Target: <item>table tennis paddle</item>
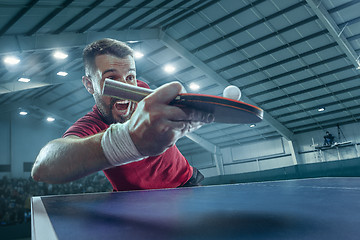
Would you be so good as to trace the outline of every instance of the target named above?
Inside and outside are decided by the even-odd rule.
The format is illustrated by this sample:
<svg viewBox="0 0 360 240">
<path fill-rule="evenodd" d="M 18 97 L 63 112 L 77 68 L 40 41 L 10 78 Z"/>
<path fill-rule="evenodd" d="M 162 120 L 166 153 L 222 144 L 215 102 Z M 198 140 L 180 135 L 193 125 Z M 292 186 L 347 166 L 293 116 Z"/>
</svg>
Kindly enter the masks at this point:
<svg viewBox="0 0 360 240">
<path fill-rule="evenodd" d="M 263 110 L 255 106 L 239 101 L 227 98 L 217 96 L 191 93 L 181 93 L 169 104 L 179 107 L 187 107 L 214 114 L 214 121 L 222 123 L 243 124 L 255 123 L 260 122 L 263 118 Z M 111 97 L 129 100 L 138 102 L 153 92 L 153 90 L 132 85 L 109 79 L 105 79 L 103 90 L 103 94 Z"/>
</svg>

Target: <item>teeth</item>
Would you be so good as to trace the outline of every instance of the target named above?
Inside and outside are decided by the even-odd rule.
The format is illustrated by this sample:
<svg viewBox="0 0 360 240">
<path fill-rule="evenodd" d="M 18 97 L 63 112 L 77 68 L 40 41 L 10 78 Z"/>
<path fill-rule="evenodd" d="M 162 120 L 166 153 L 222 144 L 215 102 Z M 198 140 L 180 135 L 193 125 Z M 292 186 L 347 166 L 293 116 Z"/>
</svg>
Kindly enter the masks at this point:
<svg viewBox="0 0 360 240">
<path fill-rule="evenodd" d="M 122 101 L 117 101 L 116 104 L 126 104 L 130 102 L 128 100 L 124 100 Z"/>
</svg>

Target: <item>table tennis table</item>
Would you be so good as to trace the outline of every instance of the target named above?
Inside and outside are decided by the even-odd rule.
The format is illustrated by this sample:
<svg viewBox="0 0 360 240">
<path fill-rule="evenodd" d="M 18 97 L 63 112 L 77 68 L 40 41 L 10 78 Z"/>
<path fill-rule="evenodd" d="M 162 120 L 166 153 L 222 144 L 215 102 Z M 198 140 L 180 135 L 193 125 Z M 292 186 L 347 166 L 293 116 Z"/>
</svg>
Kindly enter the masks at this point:
<svg viewBox="0 0 360 240">
<path fill-rule="evenodd" d="M 360 178 L 354 177 L 347 178 L 320 178 L 208 186 L 185 188 L 105 193 L 32 197 L 32 239 L 165 239 L 315 239 L 360 239 Z"/>
</svg>

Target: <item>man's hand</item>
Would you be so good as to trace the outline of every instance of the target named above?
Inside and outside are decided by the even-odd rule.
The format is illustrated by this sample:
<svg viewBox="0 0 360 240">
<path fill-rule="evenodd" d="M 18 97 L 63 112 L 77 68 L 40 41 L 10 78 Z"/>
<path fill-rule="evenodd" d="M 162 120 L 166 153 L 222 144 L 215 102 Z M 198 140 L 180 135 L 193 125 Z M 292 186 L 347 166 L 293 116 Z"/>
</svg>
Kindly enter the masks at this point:
<svg viewBox="0 0 360 240">
<path fill-rule="evenodd" d="M 212 122 L 214 119 L 213 115 L 208 113 L 203 112 L 192 109 L 185 109 L 169 105 L 170 102 L 180 93 L 184 91 L 184 89 L 180 83 L 174 82 L 172 83 L 166 84 L 157 89 L 151 94 L 141 101 L 139 102 L 136 110 L 129 121 L 129 133 L 136 147 L 141 154 L 145 156 L 152 156 L 160 154 L 175 144 L 178 139 L 182 137 L 187 133 L 197 129 L 203 124 Z"/>
</svg>

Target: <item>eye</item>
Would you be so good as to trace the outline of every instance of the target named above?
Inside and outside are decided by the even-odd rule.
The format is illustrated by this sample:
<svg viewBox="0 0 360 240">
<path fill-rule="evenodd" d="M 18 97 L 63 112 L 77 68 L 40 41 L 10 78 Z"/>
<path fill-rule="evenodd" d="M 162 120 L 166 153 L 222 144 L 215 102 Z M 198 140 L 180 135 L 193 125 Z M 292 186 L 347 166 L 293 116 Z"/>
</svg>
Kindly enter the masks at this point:
<svg viewBox="0 0 360 240">
<path fill-rule="evenodd" d="M 120 75 L 116 74 L 112 74 L 112 75 L 107 76 L 104 78 L 108 78 L 112 80 L 121 81 L 122 77 Z"/>
<path fill-rule="evenodd" d="M 126 81 L 129 82 L 133 82 L 135 80 L 135 76 L 133 75 L 129 75 L 126 77 Z"/>
</svg>

